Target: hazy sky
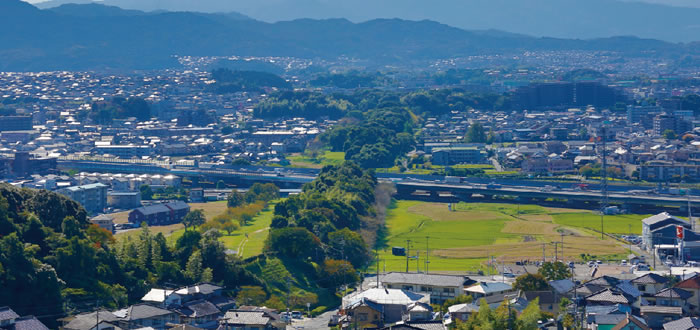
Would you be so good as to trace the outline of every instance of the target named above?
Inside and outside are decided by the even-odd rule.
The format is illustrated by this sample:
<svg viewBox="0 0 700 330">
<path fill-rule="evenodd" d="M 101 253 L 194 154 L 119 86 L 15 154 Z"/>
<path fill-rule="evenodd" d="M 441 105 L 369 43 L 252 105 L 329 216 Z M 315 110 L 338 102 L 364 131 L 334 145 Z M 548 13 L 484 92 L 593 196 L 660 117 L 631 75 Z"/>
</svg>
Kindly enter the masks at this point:
<svg viewBox="0 0 700 330">
<path fill-rule="evenodd" d="M 632 1 L 647 2 L 652 3 L 665 4 L 679 6 L 683 6 L 700 7 L 700 0 L 625 0 L 628 1 Z M 23 0 L 30 3 L 34 3 L 43 2 L 47 0 Z M 191 0 L 196 1 L 198 0 Z M 338 0 L 341 1 L 343 0 Z"/>
</svg>

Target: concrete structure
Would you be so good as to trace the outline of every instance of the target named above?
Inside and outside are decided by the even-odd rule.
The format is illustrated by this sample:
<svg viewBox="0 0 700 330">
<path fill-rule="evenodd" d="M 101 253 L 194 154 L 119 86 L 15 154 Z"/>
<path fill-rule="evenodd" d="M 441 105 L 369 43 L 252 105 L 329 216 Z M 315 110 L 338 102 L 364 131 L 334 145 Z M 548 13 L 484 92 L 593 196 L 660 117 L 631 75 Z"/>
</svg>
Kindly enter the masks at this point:
<svg viewBox="0 0 700 330">
<path fill-rule="evenodd" d="M 90 220 L 91 223 L 99 226 L 99 227 L 109 231 L 110 232 L 114 232 L 114 218 L 108 215 L 103 214 L 92 218 Z"/>
<path fill-rule="evenodd" d="M 642 164 L 639 168 L 640 178 L 644 180 L 653 181 L 659 181 L 666 182 L 672 179 L 689 180 L 695 180 L 700 178 L 700 165 L 662 160 L 654 160 Z"/>
<path fill-rule="evenodd" d="M 486 158 L 486 152 L 476 147 L 450 147 L 446 148 L 436 148 L 432 150 L 432 163 L 436 165 L 474 164 L 483 163 Z"/>
<path fill-rule="evenodd" d="M 101 183 L 91 184 L 64 188 L 57 191 L 57 192 L 66 196 L 81 204 L 89 213 L 99 213 L 103 212 L 107 204 L 107 186 Z"/>
<path fill-rule="evenodd" d="M 627 120 L 629 124 L 639 123 L 646 128 L 651 128 L 653 124 L 653 117 L 663 112 L 663 108 L 656 106 L 633 106 L 631 105 L 627 107 Z"/>
<path fill-rule="evenodd" d="M 674 244 L 675 242 L 674 236 L 670 237 L 659 237 L 654 235 L 654 233 L 669 226 L 673 226 L 672 230 L 675 234 L 675 226 L 679 225 L 689 229 L 690 225 L 687 221 L 671 215 L 666 212 L 665 212 L 646 218 L 642 220 L 642 243 L 644 248 L 648 251 L 652 251 L 655 245 L 664 244 Z"/>
<path fill-rule="evenodd" d="M 128 191 L 115 191 L 107 193 L 107 202 L 108 206 L 117 208 L 122 209 L 129 209 L 136 208 L 141 206 L 141 193 L 137 191 L 136 192 Z"/>
<path fill-rule="evenodd" d="M 465 287 L 476 283 L 475 281 L 463 276 L 411 273 L 403 273 L 391 272 L 381 278 L 381 282 L 386 288 L 393 289 L 400 289 L 430 295 L 431 303 L 443 304 L 446 299 L 454 299 L 456 296 L 463 295 Z"/>
</svg>

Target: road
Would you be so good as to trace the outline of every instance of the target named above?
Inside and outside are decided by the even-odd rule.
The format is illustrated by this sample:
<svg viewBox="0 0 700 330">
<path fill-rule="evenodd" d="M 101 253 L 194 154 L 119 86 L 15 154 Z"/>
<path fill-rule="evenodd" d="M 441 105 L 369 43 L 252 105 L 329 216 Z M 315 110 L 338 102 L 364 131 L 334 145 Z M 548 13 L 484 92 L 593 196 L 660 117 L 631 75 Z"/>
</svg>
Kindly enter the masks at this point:
<svg viewBox="0 0 700 330">
<path fill-rule="evenodd" d="M 496 158 L 493 157 L 489 159 L 494 167 L 495 171 L 499 172 L 503 172 L 504 171 L 503 168 Z"/>
<path fill-rule="evenodd" d="M 305 318 L 301 320 L 293 320 L 292 324 L 286 326 L 286 330 L 302 329 L 310 329 L 314 330 L 319 329 L 329 329 L 328 324 L 331 316 L 338 313 L 338 309 L 335 309 L 324 313 L 314 318 Z"/>
</svg>

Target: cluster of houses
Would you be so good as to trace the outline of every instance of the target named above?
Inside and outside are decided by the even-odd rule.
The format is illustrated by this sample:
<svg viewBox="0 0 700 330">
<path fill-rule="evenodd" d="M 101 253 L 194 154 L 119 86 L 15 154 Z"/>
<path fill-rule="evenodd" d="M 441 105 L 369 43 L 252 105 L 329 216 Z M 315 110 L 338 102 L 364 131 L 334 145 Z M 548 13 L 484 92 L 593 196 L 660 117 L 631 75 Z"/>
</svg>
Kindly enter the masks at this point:
<svg viewBox="0 0 700 330">
<path fill-rule="evenodd" d="M 682 278 L 675 278 L 652 272 L 646 272 L 640 275 L 626 274 L 616 277 L 604 275 L 585 282 L 574 282 L 568 279 L 550 281 L 547 291 L 526 291 L 516 290 L 509 283 L 489 281 L 478 281 L 462 276 L 424 274 L 416 273 L 389 273 L 380 277 L 381 285 L 343 297 L 342 307 L 335 319 L 342 328 L 411 329 L 447 329 L 458 320 L 465 321 L 477 313 L 483 300 L 493 309 L 505 304 L 513 311 L 520 313 L 531 303 L 537 299 L 541 311 L 560 317 L 565 313 L 575 315 L 576 327 L 587 329 L 657 329 L 678 330 L 697 329 L 700 321 L 700 274 L 690 274 Z M 443 315 L 430 304 L 441 304 L 460 295 L 472 295 L 473 302 L 452 304 Z M 540 322 L 541 329 L 557 329 L 557 320 L 553 319 Z M 569 302 L 562 306 L 562 301 Z"/>
<path fill-rule="evenodd" d="M 82 330 L 105 329 L 115 330 L 124 329 L 227 329 L 284 329 L 286 325 L 277 311 L 262 307 L 248 306 L 237 307 L 235 300 L 225 295 L 222 287 L 207 282 L 174 289 L 152 289 L 142 298 L 140 303 L 116 311 L 102 311 L 80 314 L 63 319 L 63 330 Z"/>
<path fill-rule="evenodd" d="M 628 106 L 625 112 L 589 108 L 515 112 L 470 110 L 463 112 L 454 111 L 446 115 L 427 119 L 421 131 L 422 146 L 417 153 L 429 156 L 433 165 L 445 165 L 490 163 L 486 154 L 490 153 L 504 168 L 517 170 L 527 174 L 552 175 L 579 173 L 581 168 L 589 164 L 601 163 L 604 154 L 610 167 L 617 167 L 620 176 L 653 181 L 667 181 L 673 179 L 690 181 L 700 179 L 700 122 L 692 111 L 673 109 L 677 104 L 664 104 L 657 106 Z M 500 147 L 483 144 L 465 144 L 464 139 L 469 127 L 477 122 L 482 125 L 490 142 L 501 143 Z"/>
</svg>

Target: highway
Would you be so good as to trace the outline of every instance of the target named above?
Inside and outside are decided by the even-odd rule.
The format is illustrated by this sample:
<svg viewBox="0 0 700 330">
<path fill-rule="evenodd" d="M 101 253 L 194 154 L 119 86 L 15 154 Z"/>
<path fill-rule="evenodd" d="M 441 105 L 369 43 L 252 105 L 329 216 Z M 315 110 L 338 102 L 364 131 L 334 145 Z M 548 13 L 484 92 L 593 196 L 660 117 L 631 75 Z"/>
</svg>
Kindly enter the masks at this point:
<svg viewBox="0 0 700 330">
<path fill-rule="evenodd" d="M 563 199 L 570 201 L 597 202 L 601 199 L 601 191 L 582 191 L 566 188 L 515 186 L 495 184 L 479 184 L 463 183 L 455 184 L 442 182 L 400 181 L 395 184 L 400 195 L 404 195 L 425 192 L 437 197 L 440 193 L 449 193 L 461 199 L 467 198 L 474 194 L 489 196 L 501 195 L 535 199 L 546 199 L 550 198 Z M 649 190 L 634 193 L 619 191 L 611 191 L 608 195 L 609 202 L 615 204 L 650 205 L 685 207 L 689 200 L 687 196 L 663 195 L 654 193 Z M 700 197 L 690 196 L 690 203 L 697 205 L 700 201 Z"/>
<path fill-rule="evenodd" d="M 376 175 L 379 181 L 390 181 L 395 183 L 400 194 L 411 194 L 418 190 L 436 193 L 449 192 L 457 196 L 463 196 L 475 194 L 486 195 L 504 195 L 536 199 L 556 198 L 577 201 L 596 202 L 600 200 L 600 184 L 588 184 L 589 190 L 575 190 L 579 182 L 561 182 L 519 179 L 501 179 L 474 177 L 462 178 L 463 183 L 447 183 L 444 176 L 387 173 L 377 172 Z M 188 166 L 170 166 L 159 164 L 146 164 L 123 162 L 103 162 L 87 160 L 59 159 L 58 164 L 59 168 L 91 172 L 106 172 L 117 173 L 174 175 L 193 178 L 204 178 L 210 181 L 214 181 L 222 179 L 232 181 L 242 186 L 256 182 L 271 182 L 283 187 L 298 187 L 313 180 L 318 174 L 319 169 L 304 169 L 276 167 L 247 166 L 207 168 L 200 168 Z M 677 206 L 687 205 L 689 199 L 685 196 L 656 194 L 652 187 L 627 184 L 608 185 L 610 203 L 625 204 Z M 691 202 L 695 204 L 700 203 L 700 191 L 692 189 L 691 194 Z"/>
</svg>

